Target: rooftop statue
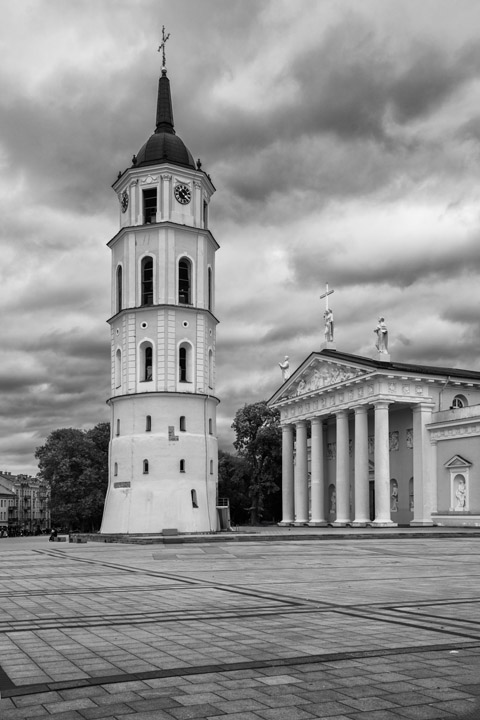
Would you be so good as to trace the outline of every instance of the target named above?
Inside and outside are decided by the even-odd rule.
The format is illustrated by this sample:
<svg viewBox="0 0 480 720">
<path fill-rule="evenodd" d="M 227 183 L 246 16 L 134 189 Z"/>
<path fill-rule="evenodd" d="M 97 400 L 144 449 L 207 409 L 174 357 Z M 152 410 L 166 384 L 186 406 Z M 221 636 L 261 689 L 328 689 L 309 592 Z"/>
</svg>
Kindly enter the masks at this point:
<svg viewBox="0 0 480 720">
<path fill-rule="evenodd" d="M 379 353 L 384 354 L 388 354 L 388 330 L 385 324 L 384 317 L 380 317 L 378 321 L 378 325 L 374 330 L 377 336 L 376 347 Z"/>
<path fill-rule="evenodd" d="M 279 367 L 281 368 L 283 380 L 285 381 L 290 378 L 289 361 L 289 356 L 285 356 L 285 359 L 283 363 L 279 363 Z"/>
</svg>

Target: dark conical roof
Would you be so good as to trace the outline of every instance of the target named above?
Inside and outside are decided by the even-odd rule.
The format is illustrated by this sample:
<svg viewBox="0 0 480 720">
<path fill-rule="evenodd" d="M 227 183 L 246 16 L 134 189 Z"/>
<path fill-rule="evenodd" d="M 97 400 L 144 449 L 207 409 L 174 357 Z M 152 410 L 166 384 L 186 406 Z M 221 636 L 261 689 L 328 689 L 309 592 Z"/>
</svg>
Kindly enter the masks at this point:
<svg viewBox="0 0 480 720">
<path fill-rule="evenodd" d="M 156 121 L 156 127 L 155 131 L 141 148 L 136 157 L 135 167 L 144 166 L 161 162 L 170 162 L 195 169 L 195 163 L 192 155 L 181 139 L 175 134 L 173 118 L 173 113 L 169 80 L 166 75 L 166 70 L 162 68 L 162 74 L 159 80 L 158 91 Z"/>
</svg>

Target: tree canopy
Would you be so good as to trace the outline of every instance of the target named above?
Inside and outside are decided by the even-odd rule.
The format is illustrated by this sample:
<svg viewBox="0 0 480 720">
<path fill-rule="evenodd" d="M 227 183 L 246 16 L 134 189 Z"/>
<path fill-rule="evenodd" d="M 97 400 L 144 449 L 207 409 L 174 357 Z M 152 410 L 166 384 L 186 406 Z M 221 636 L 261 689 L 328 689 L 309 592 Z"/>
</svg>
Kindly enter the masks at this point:
<svg viewBox="0 0 480 720">
<path fill-rule="evenodd" d="M 52 525 L 72 530 L 89 531 L 99 529 L 102 517 L 104 500 L 108 484 L 108 450 L 110 435 L 110 423 L 101 423 L 88 430 L 83 430 L 72 428 L 57 429 L 49 435 L 44 445 L 36 448 L 35 455 L 39 462 L 39 476 L 50 484 L 51 491 L 51 507 Z"/>
<path fill-rule="evenodd" d="M 232 426 L 236 435 L 234 446 L 238 454 L 245 462 L 248 475 L 248 486 L 247 493 L 249 500 L 249 508 L 252 524 L 256 524 L 263 518 L 274 519 L 278 509 L 275 501 L 272 496 L 277 493 L 281 484 L 281 431 L 278 410 L 268 407 L 266 400 L 252 404 L 247 404 L 237 411 Z"/>
</svg>

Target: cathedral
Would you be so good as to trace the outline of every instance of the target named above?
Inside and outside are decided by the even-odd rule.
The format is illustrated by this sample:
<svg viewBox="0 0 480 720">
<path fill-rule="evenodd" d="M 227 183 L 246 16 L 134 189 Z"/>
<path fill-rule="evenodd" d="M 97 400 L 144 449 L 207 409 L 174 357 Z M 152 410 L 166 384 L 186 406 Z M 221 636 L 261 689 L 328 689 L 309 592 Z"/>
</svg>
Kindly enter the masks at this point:
<svg viewBox="0 0 480 720">
<path fill-rule="evenodd" d="M 208 227 L 209 203 L 216 188 L 175 131 L 170 86 L 165 63 L 165 35 L 162 42 L 163 62 L 158 87 L 155 130 L 132 160 L 131 166 L 119 175 L 113 186 L 119 202 L 119 230 L 107 245 L 111 251 L 111 396 L 108 402 L 111 410 L 111 436 L 109 458 L 109 482 L 100 533 L 129 534 L 150 534 L 170 530 L 181 532 L 209 532 L 217 529 L 216 497 L 218 466 L 216 425 L 215 364 L 216 317 L 215 312 L 215 255 L 218 245 Z"/>
<path fill-rule="evenodd" d="M 327 305 L 325 316 L 325 341 L 323 349 L 311 353 L 291 376 L 284 370 L 284 382 L 268 403 L 280 411 L 282 432 L 282 481 L 283 525 L 378 527 L 447 525 L 456 526 L 480 526 L 480 372 L 391 361 L 388 351 L 388 332 L 383 318 L 378 319 L 376 348 L 370 358 L 337 351 L 333 339 L 333 316 Z"/>
</svg>

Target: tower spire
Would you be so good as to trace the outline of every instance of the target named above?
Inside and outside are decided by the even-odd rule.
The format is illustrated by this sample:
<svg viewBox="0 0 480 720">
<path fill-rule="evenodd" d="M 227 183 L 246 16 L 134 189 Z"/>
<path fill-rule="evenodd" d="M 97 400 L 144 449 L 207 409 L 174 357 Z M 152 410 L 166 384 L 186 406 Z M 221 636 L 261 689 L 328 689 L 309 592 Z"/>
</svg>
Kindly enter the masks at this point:
<svg viewBox="0 0 480 720">
<path fill-rule="evenodd" d="M 167 76 L 165 46 L 171 34 L 165 34 L 165 26 L 162 26 L 162 42 L 158 48 L 158 52 L 162 52 L 162 61 L 161 76 L 159 80 L 157 103 L 156 124 L 155 133 L 167 132 L 165 133 L 175 134 L 174 126 L 173 113 L 169 80 Z"/>
</svg>

